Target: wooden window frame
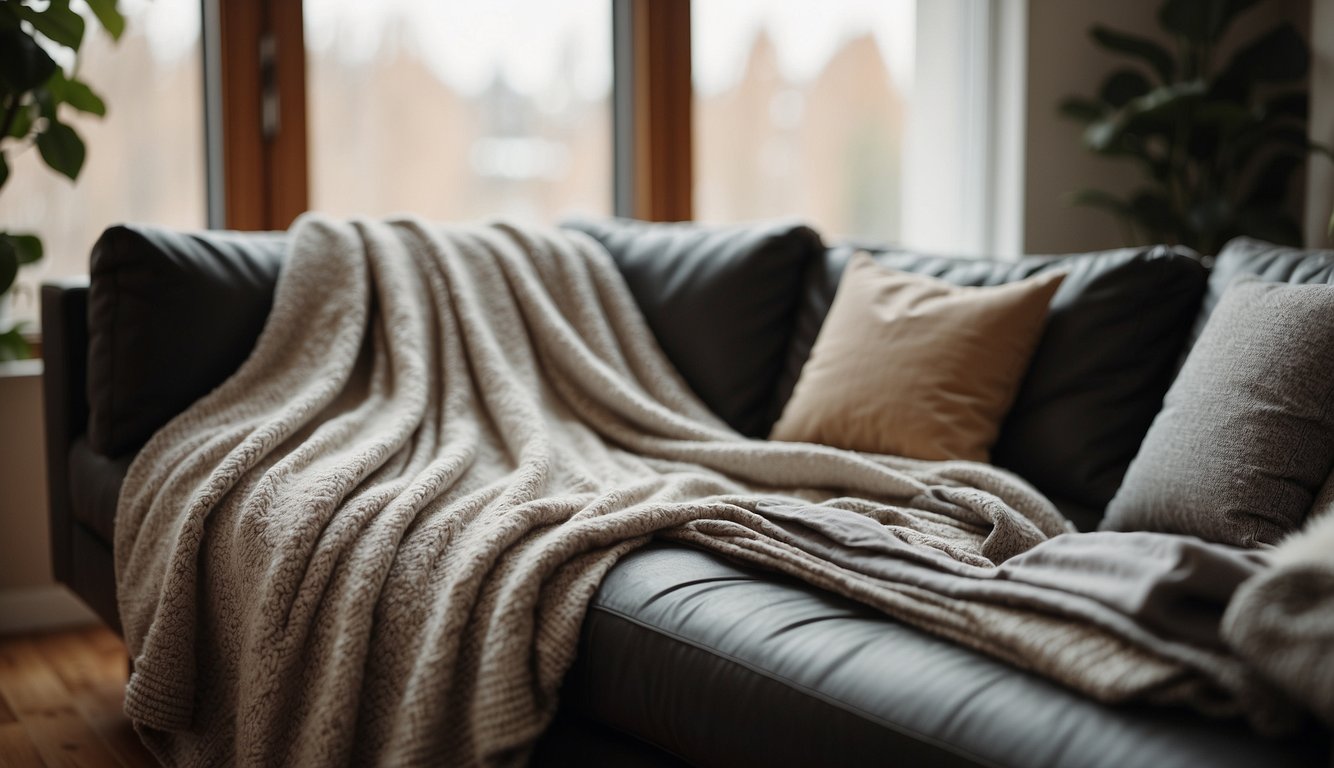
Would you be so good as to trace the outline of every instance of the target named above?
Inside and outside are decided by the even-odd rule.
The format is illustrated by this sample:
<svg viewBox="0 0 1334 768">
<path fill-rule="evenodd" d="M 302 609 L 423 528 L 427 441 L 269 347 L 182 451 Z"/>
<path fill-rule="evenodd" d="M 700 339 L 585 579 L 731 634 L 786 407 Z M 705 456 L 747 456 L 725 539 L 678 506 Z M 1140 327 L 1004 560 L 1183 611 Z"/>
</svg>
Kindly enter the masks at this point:
<svg viewBox="0 0 1334 768">
<path fill-rule="evenodd" d="M 226 228 L 242 230 L 285 230 L 297 216 L 308 208 L 308 172 L 304 34 L 300 0 L 204 0 L 216 14 L 220 52 L 218 78 L 206 78 L 220 89 L 221 125 L 222 222 Z"/>
<path fill-rule="evenodd" d="M 286 229 L 309 205 L 309 186 L 305 47 L 301 0 L 203 0 L 205 22 L 216 24 L 216 56 L 206 55 L 205 81 L 215 92 L 209 99 L 216 113 L 208 122 L 217 134 L 210 165 L 210 224 L 238 230 Z M 613 3 L 614 79 L 614 206 L 616 213 L 653 221 L 675 221 L 692 219 L 693 170 L 690 0 L 607 0 Z"/>
</svg>

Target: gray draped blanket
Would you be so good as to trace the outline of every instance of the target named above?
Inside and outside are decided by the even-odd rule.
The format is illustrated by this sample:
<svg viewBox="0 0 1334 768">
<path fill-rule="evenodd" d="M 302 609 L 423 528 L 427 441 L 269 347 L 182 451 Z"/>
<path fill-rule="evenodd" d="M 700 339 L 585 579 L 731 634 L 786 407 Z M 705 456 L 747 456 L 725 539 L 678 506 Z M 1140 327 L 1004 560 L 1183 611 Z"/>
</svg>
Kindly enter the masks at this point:
<svg viewBox="0 0 1334 768">
<path fill-rule="evenodd" d="M 558 687 L 573 658 L 582 619 L 602 576 L 623 555 L 657 535 L 710 549 L 875 605 L 892 616 L 1060 681 L 1101 700 L 1188 704 L 1216 714 L 1246 712 L 1259 724 L 1275 726 L 1291 718 L 1286 702 L 1216 641 L 1216 625 L 1228 592 L 1264 563 L 1182 538 L 1110 534 L 1067 536 L 1067 523 L 1043 496 L 1004 470 L 963 462 L 932 463 L 741 438 L 706 410 L 664 358 L 606 251 L 583 235 L 506 226 L 442 227 L 415 221 L 340 223 L 308 215 L 296 224 L 271 315 L 252 355 L 235 375 L 155 435 L 130 467 L 119 504 L 115 548 L 121 617 L 134 661 L 125 708 L 148 745 L 164 761 L 180 765 L 503 764 L 522 762 L 555 711 Z M 1182 590 L 1196 591 L 1219 610 L 1184 622 L 1170 609 Z"/>
</svg>

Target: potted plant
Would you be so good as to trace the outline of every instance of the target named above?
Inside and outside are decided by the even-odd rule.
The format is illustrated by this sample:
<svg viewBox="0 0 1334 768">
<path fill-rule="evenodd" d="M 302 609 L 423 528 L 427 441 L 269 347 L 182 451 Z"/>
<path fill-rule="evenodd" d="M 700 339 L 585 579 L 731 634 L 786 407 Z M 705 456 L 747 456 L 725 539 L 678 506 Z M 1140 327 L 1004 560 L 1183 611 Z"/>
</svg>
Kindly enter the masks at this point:
<svg viewBox="0 0 1334 768">
<path fill-rule="evenodd" d="M 1300 245 L 1301 230 L 1288 208 L 1291 180 L 1311 152 L 1330 153 L 1307 139 L 1308 93 L 1304 85 L 1310 62 L 1309 47 L 1291 23 L 1281 23 L 1241 45 L 1226 59 L 1219 56 L 1219 44 L 1234 20 L 1258 0 L 1164 0 L 1157 13 L 1158 24 L 1176 41 L 1175 52 L 1150 39 L 1096 25 L 1089 31 L 1094 43 L 1127 59 L 1127 65 L 1108 74 L 1093 97 L 1071 96 L 1059 102 L 1061 114 L 1085 124 L 1082 143 L 1094 152 L 1137 164 L 1143 170 L 1143 184 L 1126 198 L 1093 188 L 1076 193 L 1074 202 L 1107 210 L 1125 225 L 1129 240 L 1182 244 L 1209 255 L 1234 236 L 1249 235 L 1284 244 Z"/>
<path fill-rule="evenodd" d="M 75 181 L 87 155 L 84 144 L 74 128 L 62 120 L 64 107 L 102 117 L 107 109 L 102 99 L 78 75 L 77 56 L 88 26 L 83 15 L 72 9 L 69 0 L 50 0 L 40 6 L 17 0 L 0 0 L 0 194 L 9 177 L 11 160 L 20 153 L 35 148 L 48 168 Z M 42 242 L 36 234 L 0 231 L 0 361 L 26 357 L 31 353 L 18 325 L 9 321 L 4 310 L 20 267 L 42 259 Z M 93 20 L 118 41 L 124 29 L 124 20 L 115 0 L 84 0 Z M 74 65 L 68 71 L 57 64 L 52 53 L 64 48 Z"/>
</svg>

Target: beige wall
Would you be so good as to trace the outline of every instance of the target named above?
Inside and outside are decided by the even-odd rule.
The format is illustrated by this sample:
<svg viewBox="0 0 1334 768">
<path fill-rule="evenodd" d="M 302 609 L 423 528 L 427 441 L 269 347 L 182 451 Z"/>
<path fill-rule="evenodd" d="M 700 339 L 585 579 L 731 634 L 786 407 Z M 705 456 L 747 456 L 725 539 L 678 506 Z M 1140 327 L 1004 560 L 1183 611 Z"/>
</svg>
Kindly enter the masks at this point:
<svg viewBox="0 0 1334 768">
<path fill-rule="evenodd" d="M 1055 105 L 1067 94 L 1092 95 L 1104 76 L 1125 59 L 1104 52 L 1090 41 L 1086 32 L 1096 22 L 1170 43 L 1158 30 L 1155 15 L 1161 0 L 1029 0 L 1028 34 L 1024 235 L 1026 253 L 1073 252 L 1125 245 L 1124 235 L 1114 219 L 1101 211 L 1068 205 L 1068 196 L 1083 187 L 1095 187 L 1119 194 L 1132 190 L 1141 177 L 1134 165 L 1098 157 L 1084 150 L 1080 143 L 1081 125 L 1058 116 Z M 1247 13 L 1234 26 L 1225 45 L 1250 36 L 1281 19 L 1290 19 L 1303 29 L 1310 29 L 1312 0 L 1276 0 Z M 1314 0 L 1326 20 L 1319 34 L 1324 40 L 1326 69 L 1334 50 L 1329 38 L 1334 37 L 1334 0 Z M 1326 132 L 1334 131 L 1334 104 L 1325 103 Z M 1326 78 L 1325 93 L 1316 97 L 1334 101 L 1334 89 Z"/>
<path fill-rule="evenodd" d="M 41 388 L 40 363 L 30 361 L 22 363 L 0 363 L 0 506 L 0 590 L 29 587 L 49 584 L 52 579 L 49 546 Z"/>
</svg>

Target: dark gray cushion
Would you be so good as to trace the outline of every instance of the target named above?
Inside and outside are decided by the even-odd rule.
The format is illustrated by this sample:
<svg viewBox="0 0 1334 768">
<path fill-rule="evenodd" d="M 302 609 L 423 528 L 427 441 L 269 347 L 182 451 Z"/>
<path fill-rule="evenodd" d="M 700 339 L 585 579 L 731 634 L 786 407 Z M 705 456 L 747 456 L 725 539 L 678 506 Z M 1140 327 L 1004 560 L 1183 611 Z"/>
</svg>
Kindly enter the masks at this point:
<svg viewBox="0 0 1334 768">
<path fill-rule="evenodd" d="M 1207 290 L 1191 336 L 1192 342 L 1198 339 L 1211 313 L 1232 281 L 1240 275 L 1255 275 L 1267 282 L 1302 284 L 1334 284 L 1334 250 L 1309 250 L 1277 245 L 1251 238 L 1239 237 L 1228 242 L 1218 255 L 1210 273 Z"/>
<path fill-rule="evenodd" d="M 622 219 L 574 219 L 562 224 L 597 238 L 611 253 L 661 347 L 702 401 L 734 428 L 749 436 L 766 436 L 777 415 L 769 411 L 775 383 L 791 336 L 805 267 L 824 249 L 818 235 L 808 227 L 789 222 L 718 227 L 689 224 L 661 224 Z"/>
<path fill-rule="evenodd" d="M 92 252 L 88 310 L 89 338 L 87 384 L 89 407 L 88 440 L 95 451 L 113 458 L 138 450 L 157 429 L 224 380 L 247 358 L 267 317 L 286 244 L 282 234 L 211 232 L 186 233 L 148 227 L 114 226 L 104 232 Z"/>
<path fill-rule="evenodd" d="M 1047 324 L 1019 392 L 992 451 L 992 462 L 1018 472 L 1048 495 L 1101 511 L 1112 498 L 1167 390 L 1206 281 L 1205 270 L 1191 253 L 1159 246 L 1056 257 L 1031 256 L 1015 261 L 934 256 L 898 251 L 872 251 L 877 262 L 892 269 L 929 275 L 961 285 L 993 285 L 1023 279 L 1047 270 L 1069 271 L 1051 303 Z M 780 413 L 796 382 L 830 306 L 853 246 L 834 247 L 813 263 L 802 295 L 795 333 L 776 392 L 774 411 Z"/>
<path fill-rule="evenodd" d="M 776 575 L 737 566 L 716 555 L 661 543 L 626 556 L 604 579 L 584 623 L 578 657 L 562 692 L 562 705 L 702 766 L 982 766 L 1017 768 L 1257 766 L 1326 766 L 1329 759 L 1328 732 L 1313 730 L 1283 741 L 1254 736 L 1242 722 L 1214 720 L 1177 709 L 1105 706 L 1039 677 L 893 621 L 871 609 Z"/>
<path fill-rule="evenodd" d="M 1241 276 L 1227 290 L 1181 370 L 1108 511 L 1102 527 L 1111 530 L 1153 530 L 1194 535 L 1239 546 L 1274 544 L 1299 526 L 1334 465 L 1334 286 L 1266 284 L 1253 276 Z"/>
</svg>

